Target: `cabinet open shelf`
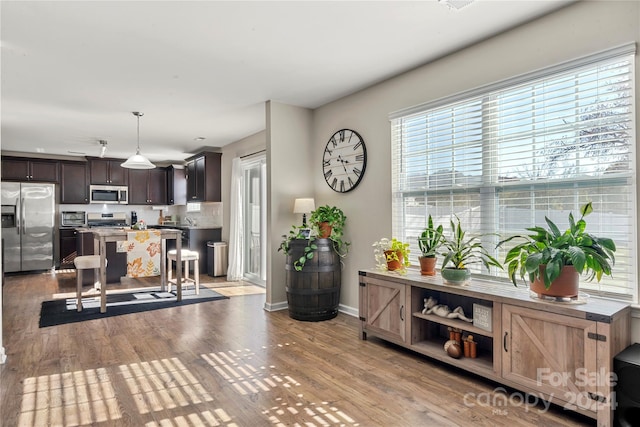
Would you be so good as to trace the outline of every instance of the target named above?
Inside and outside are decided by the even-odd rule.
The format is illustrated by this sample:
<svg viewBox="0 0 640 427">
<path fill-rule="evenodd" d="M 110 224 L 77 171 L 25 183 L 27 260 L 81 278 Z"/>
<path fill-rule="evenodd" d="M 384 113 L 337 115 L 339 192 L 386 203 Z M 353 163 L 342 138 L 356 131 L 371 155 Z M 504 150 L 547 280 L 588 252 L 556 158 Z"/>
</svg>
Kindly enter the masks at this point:
<svg viewBox="0 0 640 427">
<path fill-rule="evenodd" d="M 413 315 L 414 317 L 430 321 L 436 323 L 457 328 L 472 334 L 480 335 L 492 338 L 494 334 L 490 331 L 484 330 L 474 326 L 472 323 L 466 322 L 458 319 L 454 319 L 444 318 L 436 315 L 430 314 L 423 314 L 420 312 L 414 312 Z"/>
<path fill-rule="evenodd" d="M 440 342 L 432 341 L 420 341 L 413 344 L 411 348 L 415 351 L 433 358 L 464 369 L 477 372 L 482 369 L 484 376 L 493 377 L 493 360 L 491 354 L 488 352 L 479 352 L 477 358 L 469 358 L 461 357 L 457 359 L 450 357 L 444 350 L 444 341 Z"/>
</svg>

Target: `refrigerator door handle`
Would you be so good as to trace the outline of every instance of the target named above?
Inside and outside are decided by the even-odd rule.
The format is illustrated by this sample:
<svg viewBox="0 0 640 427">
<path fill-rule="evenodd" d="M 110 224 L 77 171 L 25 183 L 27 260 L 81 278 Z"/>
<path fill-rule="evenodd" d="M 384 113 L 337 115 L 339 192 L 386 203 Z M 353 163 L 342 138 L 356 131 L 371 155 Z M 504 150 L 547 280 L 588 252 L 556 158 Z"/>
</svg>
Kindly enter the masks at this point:
<svg viewBox="0 0 640 427">
<path fill-rule="evenodd" d="M 26 233 L 26 224 L 25 209 L 24 211 L 25 207 L 24 198 L 22 198 L 20 204 L 20 214 L 22 225 L 22 234 L 25 235 Z"/>
<path fill-rule="evenodd" d="M 16 208 L 16 219 L 15 217 L 16 224 L 15 229 L 16 227 L 16 233 L 19 235 L 21 231 L 22 223 L 22 219 L 21 208 L 20 199 L 16 198 L 15 204 Z"/>
</svg>

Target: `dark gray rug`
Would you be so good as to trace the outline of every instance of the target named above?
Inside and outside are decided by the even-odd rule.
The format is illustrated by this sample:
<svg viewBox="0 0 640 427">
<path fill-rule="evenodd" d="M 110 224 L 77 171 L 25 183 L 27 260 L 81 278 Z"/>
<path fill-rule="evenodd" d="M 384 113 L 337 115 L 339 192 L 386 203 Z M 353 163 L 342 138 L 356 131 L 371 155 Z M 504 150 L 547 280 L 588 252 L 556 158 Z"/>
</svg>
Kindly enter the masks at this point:
<svg viewBox="0 0 640 427">
<path fill-rule="evenodd" d="M 175 292 L 161 292 L 156 288 L 148 290 L 140 290 L 124 293 L 107 294 L 107 313 L 100 313 L 100 301 L 99 296 L 90 298 L 83 298 L 83 310 L 78 313 L 75 298 L 52 300 L 43 302 L 41 308 L 39 328 L 103 318 L 166 308 L 230 298 L 209 289 L 201 287 L 200 294 L 196 295 L 194 289 L 184 289 L 182 301 L 177 302 Z"/>
</svg>

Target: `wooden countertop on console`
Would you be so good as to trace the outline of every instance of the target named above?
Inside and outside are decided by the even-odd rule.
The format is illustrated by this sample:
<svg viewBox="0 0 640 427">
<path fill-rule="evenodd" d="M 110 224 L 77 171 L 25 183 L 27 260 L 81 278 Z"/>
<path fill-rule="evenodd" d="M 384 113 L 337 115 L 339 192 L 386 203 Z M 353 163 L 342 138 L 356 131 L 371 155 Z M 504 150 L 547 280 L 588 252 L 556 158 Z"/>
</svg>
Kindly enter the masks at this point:
<svg viewBox="0 0 640 427">
<path fill-rule="evenodd" d="M 528 288 L 523 285 L 516 287 L 510 282 L 503 282 L 477 278 L 472 278 L 469 284 L 460 286 L 450 285 L 444 283 L 440 274 L 433 276 L 422 276 L 419 270 L 409 269 L 406 274 L 402 274 L 374 269 L 359 270 L 359 274 L 364 276 L 442 292 L 448 292 L 466 296 L 522 306 L 534 309 L 539 308 L 542 303 L 547 311 L 608 323 L 614 317 L 630 309 L 630 304 L 592 296 L 584 295 L 582 300 L 577 302 L 566 302 L 544 301 L 531 296 Z"/>
</svg>

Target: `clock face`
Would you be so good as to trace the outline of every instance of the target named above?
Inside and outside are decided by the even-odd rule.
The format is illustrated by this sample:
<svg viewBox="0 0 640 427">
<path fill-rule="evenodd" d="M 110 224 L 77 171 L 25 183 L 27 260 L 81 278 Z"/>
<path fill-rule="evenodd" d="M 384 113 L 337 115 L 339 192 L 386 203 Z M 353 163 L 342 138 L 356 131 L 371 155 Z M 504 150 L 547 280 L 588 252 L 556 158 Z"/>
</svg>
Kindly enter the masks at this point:
<svg viewBox="0 0 640 427">
<path fill-rule="evenodd" d="M 328 185 L 336 192 L 344 193 L 353 190 L 360 182 L 364 174 L 366 166 L 366 149 L 364 141 L 358 133 L 352 130 L 347 129 L 343 129 L 336 132 L 329 140 L 324 150 L 323 163 L 323 171 L 324 177 Z"/>
</svg>

